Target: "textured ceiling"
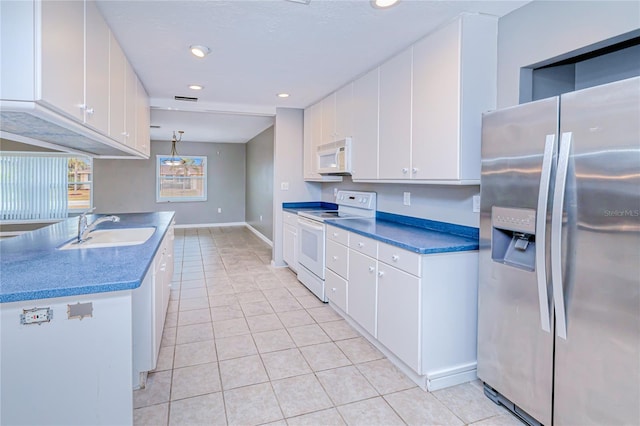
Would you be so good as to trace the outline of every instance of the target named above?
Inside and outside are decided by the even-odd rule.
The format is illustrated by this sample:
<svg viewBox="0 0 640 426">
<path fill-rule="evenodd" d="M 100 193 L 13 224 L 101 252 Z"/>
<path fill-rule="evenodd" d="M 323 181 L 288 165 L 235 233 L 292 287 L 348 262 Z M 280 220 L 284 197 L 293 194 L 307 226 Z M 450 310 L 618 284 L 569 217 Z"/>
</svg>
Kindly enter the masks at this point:
<svg viewBox="0 0 640 426">
<path fill-rule="evenodd" d="M 130 0 L 130 1 L 98 0 L 98 5 L 150 96 L 152 107 L 200 111 L 244 112 L 243 119 L 247 124 L 254 118 L 246 114 L 273 115 L 276 107 L 304 108 L 380 63 L 462 12 L 478 12 L 502 16 L 527 3 L 526 1 L 403 1 L 388 10 L 373 9 L 368 0 L 312 0 L 308 5 L 281 0 L 189 1 Z M 205 129 L 191 129 L 192 139 L 223 142 L 218 136 L 231 138 L 227 141 L 245 141 L 256 134 L 249 134 L 262 125 L 246 125 L 245 127 L 229 120 L 214 120 L 220 133 L 214 135 Z M 191 55 L 187 49 L 194 43 L 209 46 L 211 54 L 200 60 Z M 174 96 L 199 96 L 197 104 L 172 101 Z M 171 114 L 152 113 L 152 124 L 159 124 L 166 129 L 160 120 L 168 120 Z M 205 90 L 196 92 L 186 88 L 190 84 L 202 84 Z M 286 92 L 292 95 L 286 99 L 277 98 L 276 93 Z M 222 131 L 220 127 L 229 121 L 229 128 L 234 130 Z M 185 128 L 185 140 L 189 140 L 190 129 Z M 259 122 L 264 122 L 264 117 L 258 117 Z"/>
</svg>

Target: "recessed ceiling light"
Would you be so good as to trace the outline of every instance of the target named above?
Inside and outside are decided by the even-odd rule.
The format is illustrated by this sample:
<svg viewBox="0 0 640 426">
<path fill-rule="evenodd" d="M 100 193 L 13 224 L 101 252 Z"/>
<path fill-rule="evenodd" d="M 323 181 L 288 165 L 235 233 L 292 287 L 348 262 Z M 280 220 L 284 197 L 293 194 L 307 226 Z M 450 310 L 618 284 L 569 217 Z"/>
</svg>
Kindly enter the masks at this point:
<svg viewBox="0 0 640 426">
<path fill-rule="evenodd" d="M 371 3 L 372 7 L 380 9 L 388 8 L 397 4 L 399 0 L 371 0 L 370 4 Z"/>
<path fill-rule="evenodd" d="M 193 84 L 188 86 L 188 88 L 192 90 L 201 90 L 205 87 L 204 86 L 196 84 Z"/>
<path fill-rule="evenodd" d="M 288 98 L 290 95 L 287 93 L 280 93 L 276 95 L 279 97 L 282 98 Z"/>
<path fill-rule="evenodd" d="M 193 55 L 199 58 L 202 58 L 209 54 L 211 50 L 208 47 L 200 45 L 192 45 L 191 47 L 190 45 L 190 50 Z"/>
</svg>

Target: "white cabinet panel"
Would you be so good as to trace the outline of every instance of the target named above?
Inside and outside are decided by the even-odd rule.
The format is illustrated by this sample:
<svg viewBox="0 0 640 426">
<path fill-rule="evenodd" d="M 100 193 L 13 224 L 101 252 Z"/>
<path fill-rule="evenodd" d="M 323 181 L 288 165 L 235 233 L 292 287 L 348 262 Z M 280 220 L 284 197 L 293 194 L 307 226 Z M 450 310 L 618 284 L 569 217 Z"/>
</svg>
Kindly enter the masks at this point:
<svg viewBox="0 0 640 426">
<path fill-rule="evenodd" d="M 330 270 L 326 270 L 325 279 L 325 285 L 327 298 L 334 304 L 343 311 L 347 313 L 347 291 L 348 283 L 344 278 L 336 274 Z"/>
<path fill-rule="evenodd" d="M 348 249 L 346 246 L 339 244 L 334 241 L 328 240 L 326 243 L 326 267 L 330 269 L 339 275 L 345 278 L 347 277 L 348 267 Z"/>
<path fill-rule="evenodd" d="M 135 110 L 136 114 L 135 141 L 136 150 L 144 155 L 148 157 L 150 154 L 150 117 L 149 98 L 140 80 L 136 78 L 136 101 Z"/>
<path fill-rule="evenodd" d="M 109 136 L 113 139 L 123 144 L 126 144 L 125 131 L 125 68 L 126 58 L 120 46 L 112 33 L 110 33 L 109 58 L 109 100 Z"/>
<path fill-rule="evenodd" d="M 303 155 L 304 159 L 303 168 L 304 181 L 342 181 L 342 177 L 338 176 L 323 176 L 317 173 L 318 166 L 317 155 L 317 146 L 322 144 L 323 130 L 323 102 L 321 101 L 309 107 L 304 110 L 304 138 Z"/>
<path fill-rule="evenodd" d="M 349 239 L 349 232 L 343 229 L 339 228 L 329 225 L 327 225 L 327 238 L 332 241 L 334 241 L 343 245 L 348 245 Z"/>
<path fill-rule="evenodd" d="M 298 241 L 297 228 L 291 225 L 285 223 L 283 226 L 283 259 L 287 264 L 292 271 L 297 271 L 298 267 Z"/>
<path fill-rule="evenodd" d="M 417 253 L 411 252 L 389 244 L 379 243 L 378 246 L 378 258 L 379 260 L 406 272 L 418 276 L 420 276 L 421 255 Z"/>
<path fill-rule="evenodd" d="M 94 1 L 86 1 L 86 17 L 85 82 L 85 99 L 84 122 L 89 126 L 104 134 L 108 134 L 109 120 L 109 46 L 110 30 L 98 9 Z"/>
<path fill-rule="evenodd" d="M 380 262 L 378 266 L 379 270 L 378 277 L 378 305 L 377 310 L 378 320 L 377 324 L 379 341 L 389 349 L 416 372 L 420 372 L 420 338 L 419 334 L 420 326 L 420 279 Z"/>
<path fill-rule="evenodd" d="M 335 92 L 335 140 L 341 140 L 347 137 L 352 137 L 353 129 L 353 83 L 350 83 Z"/>
<path fill-rule="evenodd" d="M 377 290 L 376 276 L 377 270 L 377 261 L 354 250 L 349 249 L 349 264 L 347 297 L 348 309 L 349 315 L 362 327 L 373 336 L 376 337 L 376 312 Z"/>
<path fill-rule="evenodd" d="M 320 103 L 322 111 L 321 130 L 320 144 L 324 144 L 336 141 L 335 122 L 335 99 L 336 101 L 335 92 L 322 100 Z"/>
<path fill-rule="evenodd" d="M 125 105 L 124 109 L 125 115 L 125 128 L 124 132 L 125 140 L 125 144 L 130 147 L 136 149 L 136 121 L 137 115 L 136 111 L 137 83 L 137 78 L 133 69 L 129 63 L 125 60 Z"/>
<path fill-rule="evenodd" d="M 360 234 L 350 233 L 349 243 L 349 247 L 352 249 L 371 257 L 376 258 L 378 254 L 378 242 L 370 238 L 359 235 Z"/>
<path fill-rule="evenodd" d="M 44 1 L 40 3 L 41 11 L 41 99 L 55 109 L 81 122 L 85 119 L 83 108 L 84 100 L 84 1 Z"/>
<path fill-rule="evenodd" d="M 411 121 L 411 83 L 412 49 L 409 48 L 380 66 L 379 99 L 379 179 L 410 179 Z"/>
<path fill-rule="evenodd" d="M 377 179 L 378 175 L 378 96 L 379 68 L 376 68 L 353 82 L 353 123 L 352 146 L 352 179 Z"/>
</svg>

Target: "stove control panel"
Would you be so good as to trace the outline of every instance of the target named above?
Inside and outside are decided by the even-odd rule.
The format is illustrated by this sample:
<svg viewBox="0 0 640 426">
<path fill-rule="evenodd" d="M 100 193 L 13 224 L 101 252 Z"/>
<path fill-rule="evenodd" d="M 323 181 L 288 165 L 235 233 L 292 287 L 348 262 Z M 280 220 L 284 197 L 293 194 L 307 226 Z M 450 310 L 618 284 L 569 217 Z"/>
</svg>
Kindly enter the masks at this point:
<svg viewBox="0 0 640 426">
<path fill-rule="evenodd" d="M 342 191 L 338 191 L 336 198 L 336 203 L 340 206 L 345 206 L 358 208 L 375 211 L 376 207 L 376 192 L 344 191 L 340 190 Z"/>
</svg>

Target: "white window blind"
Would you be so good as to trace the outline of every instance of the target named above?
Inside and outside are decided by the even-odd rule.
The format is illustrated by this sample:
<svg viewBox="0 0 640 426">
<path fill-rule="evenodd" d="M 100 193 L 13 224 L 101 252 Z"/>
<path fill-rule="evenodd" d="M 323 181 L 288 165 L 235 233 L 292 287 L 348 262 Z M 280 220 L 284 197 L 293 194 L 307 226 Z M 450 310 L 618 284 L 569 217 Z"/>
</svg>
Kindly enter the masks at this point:
<svg viewBox="0 0 640 426">
<path fill-rule="evenodd" d="M 0 220 L 38 220 L 66 218 L 68 206 L 67 197 L 68 186 L 67 163 L 67 156 L 47 156 L 1 155 L 0 160 Z"/>
</svg>

